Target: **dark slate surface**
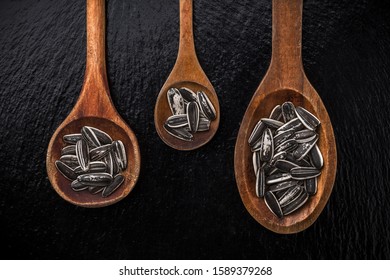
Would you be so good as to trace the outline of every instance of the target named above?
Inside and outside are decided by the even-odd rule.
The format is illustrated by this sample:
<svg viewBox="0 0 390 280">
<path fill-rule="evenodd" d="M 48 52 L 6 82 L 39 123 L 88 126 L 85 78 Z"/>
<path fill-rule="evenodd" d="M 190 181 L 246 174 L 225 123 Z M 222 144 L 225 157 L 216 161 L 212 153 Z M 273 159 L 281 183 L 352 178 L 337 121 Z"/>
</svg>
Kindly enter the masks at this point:
<svg viewBox="0 0 390 280">
<path fill-rule="evenodd" d="M 194 6 L 196 46 L 200 62 L 219 95 L 222 113 L 220 128 L 216 136 L 207 146 L 193 152 L 177 152 L 162 143 L 154 130 L 153 111 L 156 97 L 175 61 L 178 44 L 178 1 L 139 0 L 125 1 L 107 1 L 107 53 L 108 73 L 112 97 L 119 112 L 137 134 L 142 154 L 141 174 L 137 186 L 126 199 L 112 206 L 100 209 L 86 209 L 74 206 L 62 200 L 50 186 L 45 169 L 46 148 L 53 132 L 68 114 L 75 103 L 82 86 L 85 55 L 85 1 L 22 1 L 0 1 L 0 177 L 1 258 L 6 259 L 176 259 L 390 259 L 389 127 L 390 103 L 390 26 L 388 22 L 390 12 L 381 1 L 306 1 L 304 5 L 303 34 L 303 59 L 307 76 L 322 97 L 333 123 L 338 147 L 338 170 L 334 190 L 326 207 L 315 224 L 304 232 L 286 236 L 274 234 L 261 226 L 247 213 L 241 201 L 234 178 L 233 159 L 235 141 L 242 117 L 253 93 L 264 75 L 269 64 L 271 52 L 271 1 L 196 0 Z"/>
</svg>

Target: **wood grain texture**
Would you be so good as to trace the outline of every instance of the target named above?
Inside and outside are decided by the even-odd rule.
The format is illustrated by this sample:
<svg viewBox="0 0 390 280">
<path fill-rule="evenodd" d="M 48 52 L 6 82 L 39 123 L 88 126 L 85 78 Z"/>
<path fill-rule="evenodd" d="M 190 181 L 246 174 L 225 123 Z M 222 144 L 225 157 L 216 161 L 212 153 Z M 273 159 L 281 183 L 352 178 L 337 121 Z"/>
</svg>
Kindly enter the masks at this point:
<svg viewBox="0 0 390 280">
<path fill-rule="evenodd" d="M 75 206 L 65 201 L 52 189 L 46 173 L 45 160 L 48 143 L 55 130 L 72 110 L 79 96 L 84 78 L 86 50 L 85 1 L 59 1 L 0 1 L 0 128 L 0 217 L 3 235 L 1 259 L 290 259 L 390 259 L 390 195 L 388 167 L 390 163 L 389 129 L 390 101 L 389 95 L 390 51 L 390 11 L 384 1 L 310 0 L 303 2 L 302 59 L 306 75 L 321 97 L 332 121 L 338 150 L 338 161 L 336 181 L 329 201 L 315 223 L 303 232 L 287 235 L 275 234 L 257 223 L 246 210 L 241 200 L 234 176 L 234 147 L 242 118 L 253 95 L 271 62 L 272 20 L 271 1 L 195 0 L 193 18 L 194 38 L 199 62 L 218 93 L 221 111 L 220 125 L 214 139 L 200 149 L 184 153 L 173 149 L 164 144 L 155 132 L 153 112 L 157 95 L 175 63 L 179 42 L 179 4 L 177 0 L 137 0 L 125 1 L 111 0 L 106 3 L 106 37 L 107 75 L 112 101 L 122 117 L 136 133 L 142 154 L 141 172 L 137 185 L 125 199 L 108 207 L 89 209 Z"/>
<path fill-rule="evenodd" d="M 140 171 L 140 153 L 136 137 L 133 132 L 125 123 L 117 112 L 111 101 L 108 84 L 106 71 L 105 46 L 105 0 L 86 0 L 86 23 L 87 27 L 86 58 L 86 67 L 84 81 L 80 96 L 75 106 L 71 112 L 54 133 L 50 141 L 46 158 L 46 163 L 48 176 L 51 183 L 56 192 L 63 198 L 69 202 L 76 205 L 86 207 L 101 207 L 113 204 L 126 197 L 134 187 L 138 179 Z M 100 195 L 93 195 L 88 192 L 75 192 L 70 187 L 71 182 L 64 177 L 57 169 L 54 162 L 60 158 L 62 149 L 66 144 L 63 140 L 63 136 L 67 134 L 80 133 L 82 126 L 91 126 L 99 129 L 107 133 L 115 140 L 121 140 L 125 146 L 128 162 L 128 167 L 121 173 L 125 179 L 124 183 L 109 197 L 103 197 Z"/>
<path fill-rule="evenodd" d="M 156 103 L 154 112 L 155 126 L 159 136 L 165 143 L 173 148 L 180 150 L 194 150 L 208 143 L 213 137 L 217 131 L 220 120 L 220 111 L 218 98 L 212 85 L 199 63 L 195 50 L 193 31 L 193 0 L 179 0 L 180 10 L 180 31 L 179 48 L 176 62 L 170 74 L 159 93 Z M 164 124 L 171 113 L 167 99 L 167 91 L 173 87 L 179 88 L 182 87 L 187 87 L 195 92 L 202 91 L 206 94 L 212 103 L 216 111 L 216 116 L 215 120 L 211 121 L 210 128 L 208 131 L 194 133 L 193 141 L 183 141 L 169 134 L 163 127 Z"/>
<path fill-rule="evenodd" d="M 337 164 L 337 157 L 336 146 L 333 129 L 327 112 L 318 94 L 311 85 L 304 72 L 301 58 L 302 18 L 303 0 L 286 1 L 282 0 L 273 0 L 272 15 L 272 39 L 272 55 L 270 67 L 254 95 L 243 118 L 237 139 L 235 150 L 235 173 L 239 191 L 244 204 L 251 215 L 263 226 L 277 233 L 291 234 L 304 230 L 315 222 L 329 199 L 335 179 Z M 264 199 L 257 197 L 255 190 L 256 178 L 252 164 L 252 153 L 248 144 L 248 140 L 257 122 L 262 118 L 267 118 L 274 107 L 287 101 L 291 101 L 295 106 L 300 106 L 307 109 L 320 119 L 321 124 L 318 130 L 319 138 L 318 144 L 324 159 L 324 166 L 318 179 L 318 189 L 317 194 L 309 198 L 305 206 L 291 214 L 281 218 L 276 217 L 272 212 L 267 209 Z"/>
</svg>

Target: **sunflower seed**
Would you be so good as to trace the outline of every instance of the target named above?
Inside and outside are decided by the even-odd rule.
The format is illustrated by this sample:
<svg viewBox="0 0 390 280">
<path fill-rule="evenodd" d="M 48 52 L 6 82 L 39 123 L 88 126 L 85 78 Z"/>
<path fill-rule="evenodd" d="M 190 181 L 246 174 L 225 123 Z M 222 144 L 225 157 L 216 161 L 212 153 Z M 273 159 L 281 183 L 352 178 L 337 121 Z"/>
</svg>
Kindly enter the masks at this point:
<svg viewBox="0 0 390 280">
<path fill-rule="evenodd" d="M 303 159 L 310 151 L 314 146 L 316 143 L 318 139 L 318 137 L 309 142 L 300 144 L 299 144 L 295 151 L 293 153 L 294 159 L 295 157 L 298 161 Z"/>
<path fill-rule="evenodd" d="M 187 118 L 188 122 L 189 130 L 194 133 L 198 130 L 199 122 L 199 108 L 196 102 L 189 102 L 187 106 Z"/>
<path fill-rule="evenodd" d="M 286 160 L 280 159 L 281 160 L 277 160 L 274 165 L 276 168 L 283 172 L 289 172 L 292 168 L 297 167 L 298 167 L 298 165 L 292 162 Z"/>
<path fill-rule="evenodd" d="M 288 189 L 297 185 L 298 183 L 299 182 L 294 180 L 291 180 L 287 181 L 280 183 L 269 186 L 268 191 L 272 192 L 276 192 Z"/>
<path fill-rule="evenodd" d="M 112 145 L 113 155 L 115 159 L 118 164 L 118 166 L 122 171 L 126 169 L 127 165 L 127 158 L 125 148 L 123 142 L 119 140 L 115 140 L 117 141 L 113 141 Z"/>
<path fill-rule="evenodd" d="M 259 197 L 264 197 L 265 189 L 265 175 L 264 171 L 261 167 L 259 168 L 258 169 L 256 175 L 256 195 Z"/>
<path fill-rule="evenodd" d="M 305 180 L 304 184 L 306 191 L 309 195 L 315 195 L 317 192 L 317 177 L 316 177 L 314 178 L 313 178 Z"/>
<path fill-rule="evenodd" d="M 316 128 L 320 123 L 319 119 L 312 114 L 312 113 L 305 109 L 301 107 L 297 107 L 295 110 L 297 116 L 305 127 L 310 130 L 315 130 Z"/>
<path fill-rule="evenodd" d="M 187 114 L 181 114 L 179 115 L 173 115 L 168 118 L 166 122 L 166 123 L 169 127 L 174 128 L 184 127 L 188 125 L 188 123 Z"/>
<path fill-rule="evenodd" d="M 282 218 L 283 216 L 282 208 L 281 207 L 277 199 L 273 193 L 271 192 L 266 192 L 264 197 L 265 199 L 265 203 L 266 205 L 273 214 L 279 218 Z"/>
<path fill-rule="evenodd" d="M 263 161 L 270 161 L 272 158 L 274 153 L 273 140 L 272 133 L 270 129 L 268 127 L 263 133 L 261 146 L 260 159 Z"/>
<path fill-rule="evenodd" d="M 108 173 L 90 173 L 86 174 L 83 174 L 78 176 L 77 179 L 79 182 L 87 186 L 100 186 L 104 187 L 111 183 L 113 179 L 111 175 Z"/>
<path fill-rule="evenodd" d="M 70 167 L 73 168 L 77 168 L 75 167 L 79 166 L 79 163 L 76 155 L 64 155 L 60 157 L 60 161 L 64 163 Z"/>
<path fill-rule="evenodd" d="M 260 167 L 261 167 L 260 152 L 254 152 L 252 157 L 252 161 L 255 174 Z"/>
<path fill-rule="evenodd" d="M 282 208 L 282 211 L 284 215 L 287 215 L 297 210 L 303 206 L 308 199 L 308 195 L 306 192 L 302 192 L 300 196 L 295 200 L 291 203 Z"/>
<path fill-rule="evenodd" d="M 267 118 L 263 118 L 260 120 L 264 123 L 270 128 L 276 129 L 282 126 L 283 124 L 284 123 L 273 119 Z"/>
<path fill-rule="evenodd" d="M 290 173 L 277 173 L 279 174 L 274 174 L 267 177 L 266 180 L 266 184 L 269 185 L 275 184 L 287 181 L 289 181 L 292 177 Z"/>
<path fill-rule="evenodd" d="M 88 170 L 84 170 L 79 166 L 73 170 L 78 175 L 85 174 L 86 172 L 97 173 L 102 172 L 106 172 L 107 170 L 107 166 L 104 162 L 100 161 L 89 162 L 89 168 Z"/>
<path fill-rule="evenodd" d="M 197 102 L 197 97 L 195 93 L 191 90 L 187 88 L 183 87 L 184 88 L 180 88 L 179 91 L 183 99 L 188 102 Z"/>
<path fill-rule="evenodd" d="M 312 166 L 309 162 L 304 159 L 298 161 L 292 154 L 293 153 L 287 153 L 285 159 L 294 163 L 298 165 L 299 166 L 305 167 L 309 167 Z"/>
<path fill-rule="evenodd" d="M 102 145 L 109 144 L 113 141 L 111 137 L 108 134 L 101 130 L 93 127 L 87 127 L 93 132 L 100 143 Z"/>
<path fill-rule="evenodd" d="M 298 118 L 295 118 L 286 123 L 282 126 L 276 130 L 277 135 L 278 134 L 282 132 L 287 130 L 292 129 L 295 131 L 299 131 L 300 130 L 304 127 L 303 125 Z"/>
<path fill-rule="evenodd" d="M 260 120 L 255 126 L 249 138 L 248 142 L 251 148 L 252 147 L 259 142 L 261 142 L 262 135 L 265 129 L 266 129 L 266 125 Z"/>
<path fill-rule="evenodd" d="M 318 168 L 316 169 L 320 169 L 322 168 L 324 163 L 322 155 L 320 150 L 318 146 L 317 145 L 313 145 L 315 146 L 310 150 L 309 155 L 312 163 L 314 167 Z"/>
<path fill-rule="evenodd" d="M 282 116 L 282 109 L 280 105 L 276 105 L 273 109 L 269 117 L 270 119 L 279 120 Z"/>
<path fill-rule="evenodd" d="M 197 99 L 201 110 L 207 118 L 211 121 L 215 119 L 216 117 L 216 113 L 215 109 L 213 105 L 205 93 L 201 91 L 198 91 L 197 94 Z"/>
<path fill-rule="evenodd" d="M 70 180 L 75 180 L 77 177 L 73 169 L 63 162 L 59 160 L 58 159 L 55 163 L 56 167 L 61 174 L 65 177 Z"/>
<path fill-rule="evenodd" d="M 307 129 L 303 129 L 305 130 L 302 130 L 295 132 L 294 139 L 298 140 L 302 139 L 306 139 L 318 134 L 315 133 L 317 132 Z"/>
<path fill-rule="evenodd" d="M 89 147 L 92 148 L 99 147 L 101 144 L 93 129 L 92 128 L 88 126 L 84 126 L 81 130 L 82 138 L 87 142 Z"/>
<path fill-rule="evenodd" d="M 99 193 L 103 191 L 105 188 L 106 187 L 93 186 L 89 186 L 88 189 L 89 193 L 94 194 L 94 195 Z"/>
<path fill-rule="evenodd" d="M 280 151 L 282 152 L 275 153 L 271 161 L 270 160 L 270 165 L 274 166 L 274 165 L 276 161 L 281 159 L 285 159 L 285 158 L 287 154 L 285 151 Z"/>
<path fill-rule="evenodd" d="M 282 131 L 274 136 L 274 143 L 275 147 L 280 145 L 283 141 L 284 142 L 289 139 L 294 135 L 294 129 L 292 128 L 284 131 Z"/>
<path fill-rule="evenodd" d="M 171 135 L 179 139 L 186 141 L 193 141 L 193 135 L 190 133 L 184 128 L 172 128 L 165 124 L 164 125 L 164 129 Z"/>
<path fill-rule="evenodd" d="M 71 188 L 75 191 L 82 191 L 88 189 L 89 187 L 83 184 L 79 181 L 76 178 L 71 184 Z"/>
<path fill-rule="evenodd" d="M 200 117 L 199 119 L 199 123 L 198 130 L 196 130 L 200 132 L 202 131 L 206 131 L 210 129 L 210 123 L 212 123 L 208 119 L 204 117 Z"/>
<path fill-rule="evenodd" d="M 282 115 L 285 123 L 286 123 L 295 118 L 296 118 L 295 107 L 292 102 L 286 102 L 284 103 L 283 103 L 281 107 L 282 107 Z"/>
<path fill-rule="evenodd" d="M 87 171 L 89 168 L 89 164 L 90 160 L 89 155 L 89 148 L 87 143 L 83 138 L 76 143 L 76 156 L 78 160 L 80 166 L 83 171 Z"/>
<path fill-rule="evenodd" d="M 98 161 L 102 159 L 110 152 L 113 147 L 113 145 L 111 144 L 105 144 L 107 145 L 103 145 L 90 150 L 89 152 L 89 156 L 92 161 Z"/>
<path fill-rule="evenodd" d="M 285 141 L 280 144 L 275 148 L 275 152 L 280 152 L 282 151 L 289 152 L 297 148 L 298 144 L 295 139 L 290 139 Z"/>
<path fill-rule="evenodd" d="M 283 207 L 291 203 L 300 196 L 304 189 L 302 186 L 298 185 L 295 185 L 297 186 L 291 188 L 282 195 L 278 200 L 281 207 Z"/>
<path fill-rule="evenodd" d="M 82 138 L 82 135 L 78 133 L 76 134 L 71 134 L 65 135 L 63 136 L 63 140 L 65 143 L 72 144 L 76 144 L 76 142 Z"/>
<path fill-rule="evenodd" d="M 319 176 L 321 173 L 322 172 L 314 167 L 294 167 L 296 168 L 292 168 L 290 172 L 291 176 L 292 179 L 297 180 L 305 180 Z"/>
<path fill-rule="evenodd" d="M 111 174 L 113 176 L 119 172 L 119 168 L 117 168 L 117 164 L 116 163 L 113 159 L 112 153 L 110 152 L 105 156 L 103 160 L 106 165 L 106 169 L 107 173 Z"/>
<path fill-rule="evenodd" d="M 116 175 L 118 176 L 115 176 L 110 184 L 103 190 L 102 195 L 104 197 L 106 197 L 110 195 L 119 188 L 124 181 L 124 176 L 120 175 Z"/>
<path fill-rule="evenodd" d="M 185 110 L 184 101 L 182 96 L 177 88 L 170 88 L 167 92 L 168 103 L 170 108 L 173 115 L 185 114 L 186 113 Z"/>
<path fill-rule="evenodd" d="M 70 146 L 65 146 L 61 151 L 61 155 L 76 155 L 76 145 L 68 145 Z"/>
</svg>

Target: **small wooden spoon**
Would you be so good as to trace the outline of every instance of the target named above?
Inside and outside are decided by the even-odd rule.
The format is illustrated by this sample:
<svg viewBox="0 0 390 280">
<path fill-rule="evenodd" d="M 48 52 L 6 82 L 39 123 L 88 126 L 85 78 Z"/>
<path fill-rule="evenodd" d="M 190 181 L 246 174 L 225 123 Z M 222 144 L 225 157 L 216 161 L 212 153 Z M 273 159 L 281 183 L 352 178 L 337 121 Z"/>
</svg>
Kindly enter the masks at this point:
<svg viewBox="0 0 390 280">
<path fill-rule="evenodd" d="M 125 123 L 116 110 L 110 97 L 106 73 L 105 50 L 105 0 L 87 0 L 86 12 L 87 26 L 87 46 L 86 69 L 84 79 L 84 83 L 78 100 L 75 106 L 69 115 L 57 129 L 52 137 L 48 147 L 46 162 L 48 177 L 53 187 L 62 198 L 76 205 L 86 207 L 102 207 L 115 203 L 127 196 L 134 186 L 137 181 L 140 170 L 140 153 L 137 140 L 133 132 Z M 128 167 L 121 174 L 125 177 L 125 181 L 113 194 L 104 199 L 100 194 L 93 195 L 86 191 L 76 192 L 72 190 L 70 186 L 71 182 L 61 175 L 56 168 L 55 163 L 60 157 L 61 149 L 66 145 L 62 139 L 65 134 L 80 133 L 82 126 L 90 126 L 95 127 L 107 133 L 115 140 L 121 140 L 125 146 L 128 162 Z"/>
<path fill-rule="evenodd" d="M 213 87 L 200 65 L 196 55 L 194 43 L 193 30 L 193 0 L 180 0 L 180 35 L 178 56 L 174 67 L 159 94 L 156 102 L 154 114 L 155 127 L 160 137 L 166 144 L 175 149 L 180 150 L 192 150 L 201 147 L 211 140 L 218 128 L 220 119 L 220 112 L 218 98 Z M 173 87 L 179 88 L 186 87 L 196 92 L 200 90 L 206 94 L 214 106 L 216 111 L 216 119 L 212 121 L 208 131 L 194 133 L 193 141 L 184 141 L 176 138 L 168 133 L 163 126 L 168 117 L 172 115 L 167 99 L 167 93 L 168 89 Z"/>
<path fill-rule="evenodd" d="M 307 228 L 317 219 L 327 202 L 332 190 L 335 178 L 337 161 L 336 146 L 332 125 L 327 112 L 319 96 L 308 80 L 304 72 L 301 57 L 302 9 L 302 0 L 273 0 L 272 47 L 272 57 L 270 66 L 264 78 L 255 93 L 245 113 L 239 132 L 235 149 L 235 174 L 238 187 L 243 203 L 251 215 L 261 224 L 272 231 L 285 234 L 298 232 Z M 322 173 L 318 179 L 318 192 L 310 198 L 303 207 L 295 212 L 280 219 L 273 215 L 266 206 L 263 199 L 256 196 L 255 191 L 255 176 L 252 165 L 252 154 L 248 143 L 248 139 L 257 121 L 263 117 L 267 117 L 275 106 L 291 100 L 296 106 L 302 106 L 310 111 L 320 119 L 321 125 L 317 130 L 319 134 L 319 140 L 318 145 L 323 155 L 324 163 Z"/>
</svg>

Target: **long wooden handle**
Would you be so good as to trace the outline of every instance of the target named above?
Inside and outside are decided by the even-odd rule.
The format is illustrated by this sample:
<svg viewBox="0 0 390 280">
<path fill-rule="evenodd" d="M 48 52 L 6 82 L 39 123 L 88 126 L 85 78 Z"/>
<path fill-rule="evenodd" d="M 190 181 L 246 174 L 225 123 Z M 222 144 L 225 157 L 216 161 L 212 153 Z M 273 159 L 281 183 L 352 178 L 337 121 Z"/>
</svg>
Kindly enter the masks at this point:
<svg viewBox="0 0 390 280">
<path fill-rule="evenodd" d="M 196 57 L 194 42 L 193 29 L 193 0 L 180 0 L 180 35 L 179 48 L 178 57 Z"/>
<path fill-rule="evenodd" d="M 105 0 L 87 0 L 86 13 L 86 27 L 87 38 L 86 47 L 87 51 L 86 64 L 86 77 L 92 76 L 89 78 L 96 79 L 102 79 L 103 84 L 107 82 L 106 66 L 105 53 Z"/>
<path fill-rule="evenodd" d="M 296 78 L 300 78 L 303 72 L 301 52 L 302 30 L 302 14 L 303 0 L 273 0 L 272 5 L 272 56 L 270 68 L 277 73 L 280 78 L 281 82 L 295 80 Z"/>
</svg>

